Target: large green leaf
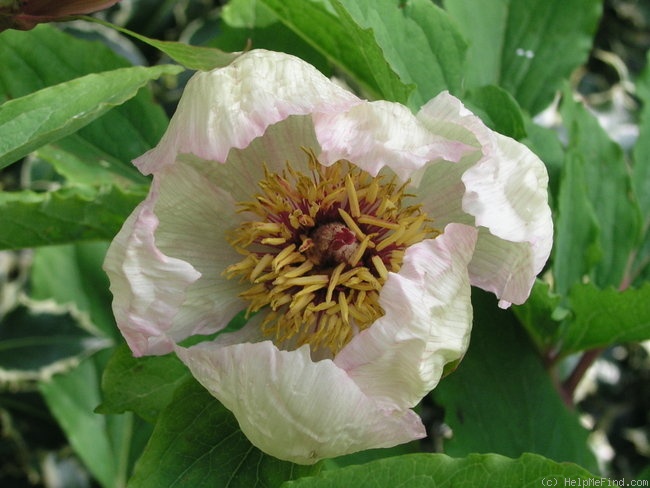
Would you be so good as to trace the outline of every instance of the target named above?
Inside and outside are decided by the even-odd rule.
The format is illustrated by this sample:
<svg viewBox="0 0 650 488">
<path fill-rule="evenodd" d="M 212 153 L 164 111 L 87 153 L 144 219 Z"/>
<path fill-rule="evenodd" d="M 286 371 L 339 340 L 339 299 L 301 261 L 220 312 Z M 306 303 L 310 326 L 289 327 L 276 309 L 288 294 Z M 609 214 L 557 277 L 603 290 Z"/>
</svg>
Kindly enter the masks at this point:
<svg viewBox="0 0 650 488">
<path fill-rule="evenodd" d="M 118 416 L 105 416 L 94 413 L 94 409 L 100 403 L 99 375 L 104 362 L 97 355 L 82 362 L 77 368 L 64 374 L 57 375 L 40 383 L 39 388 L 53 414 L 64 431 L 69 442 L 79 457 L 92 474 L 104 488 L 124 487 L 135 458 L 140 452 L 150 433 L 150 426 L 129 414 Z"/>
<path fill-rule="evenodd" d="M 239 428 L 234 416 L 191 377 L 179 386 L 172 401 L 159 416 L 152 436 L 141 459 L 137 463 L 135 473 L 128 486 L 132 488 L 153 488 L 179 486 L 190 486 L 194 488 L 222 487 L 231 488 L 277 487 L 284 481 L 320 472 L 320 465 L 302 466 L 279 460 L 266 455 L 251 445 Z"/>
<path fill-rule="evenodd" d="M 282 23 L 272 10 L 259 0 L 231 0 L 224 6 L 218 23 L 214 28 L 216 32 L 207 44 L 228 51 L 238 51 L 248 47 L 252 49 L 261 48 L 295 55 L 307 61 L 326 75 L 331 76 L 332 68 L 324 56 L 302 38 L 295 32 Z"/>
<path fill-rule="evenodd" d="M 577 284 L 570 291 L 570 304 L 572 311 L 572 319 L 567 325 L 562 335 L 562 353 L 566 354 L 589 349 L 609 346 L 616 343 L 627 342 L 638 342 L 650 340 L 650 283 L 646 283 L 642 288 L 622 291 L 611 288 L 600 290 L 592 284 Z"/>
<path fill-rule="evenodd" d="M 632 255 L 640 244 L 641 236 L 641 212 L 634 193 L 629 171 L 621 148 L 609 138 L 594 116 L 589 113 L 582 104 L 573 100 L 568 88 L 564 95 L 561 107 L 561 114 L 569 135 L 569 151 L 573 152 L 573 157 L 581 159 L 582 180 L 577 183 L 583 186 L 588 200 L 600 228 L 599 243 L 602 249 L 602 257 L 589 274 L 590 279 L 600 287 L 624 285 L 626 267 Z M 578 219 L 591 217 L 587 214 L 580 212 L 575 215 L 574 222 L 579 226 Z M 581 251 L 580 243 L 573 243 L 574 247 Z M 555 260 L 561 257 L 556 249 Z M 559 228 L 557 239 L 561 237 Z M 571 213 L 577 210 L 568 209 Z M 556 272 L 559 265 L 555 264 Z"/>
<path fill-rule="evenodd" d="M 372 29 L 375 39 L 391 67 L 405 84 L 415 84 L 415 90 L 409 101 L 410 107 L 417 109 L 441 91 L 446 90 L 456 94 L 460 93 L 463 84 L 465 57 L 467 45 L 457 28 L 446 13 L 429 0 L 413 0 L 406 2 L 399 2 L 388 0 L 339 0 L 358 25 L 365 29 Z"/>
<path fill-rule="evenodd" d="M 20 98 L 5 102 L 0 108 L 0 131 L 3 136 L 0 140 L 0 168 L 13 162 L 41 146 L 59 139 L 76 131 L 112 108 L 135 96 L 139 89 L 152 80 L 164 74 L 176 74 L 182 71 L 181 67 L 173 65 L 164 65 L 147 68 L 143 67 L 122 68 L 102 73 L 92 74 L 40 90 Z"/>
<path fill-rule="evenodd" d="M 594 457 L 587 447 L 587 431 L 580 426 L 576 413 L 568 410 L 561 400 L 530 341 L 520 328 L 511 312 L 498 309 L 494 298 L 483 291 L 474 294 L 475 322 L 469 351 L 455 372 L 444 378 L 433 393 L 435 400 L 446 410 L 445 421 L 452 429 L 454 435 L 445 445 L 445 453 L 454 456 L 465 456 L 474 452 L 488 453 L 492 452 L 516 458 L 526 452 L 534 452 L 559 462 L 567 461 L 576 463 L 595 472 L 596 466 Z"/>
<path fill-rule="evenodd" d="M 399 77 L 387 61 L 381 47 L 378 44 L 373 31 L 368 28 L 362 28 L 338 0 L 327 1 L 309 0 L 261 0 L 288 26 L 337 66 L 345 71 L 373 98 L 381 98 L 406 103 L 414 87 L 408 86 Z"/>
<path fill-rule="evenodd" d="M 39 193 L 27 191 L 0 193 L 0 249 L 10 249 L 67 243 L 80 240 L 111 240 L 121 227 L 125 219 L 137 204 L 142 201 L 146 193 L 146 188 L 139 187 L 129 190 L 123 190 L 118 187 L 107 186 L 101 187 L 75 186 L 49 192 Z"/>
<path fill-rule="evenodd" d="M 518 104 L 510 94 L 501 88 L 496 86 L 490 85 L 471 90 L 464 96 L 464 101 L 474 113 L 480 116 L 484 123 L 494 130 L 500 133 L 518 140 L 526 136 L 525 122 Z"/>
<path fill-rule="evenodd" d="M 171 403 L 174 392 L 190 375 L 189 371 L 176 356 L 171 355 L 134 358 L 130 350 L 125 344 L 116 349 L 107 365 L 102 378 L 102 388 L 104 395 L 104 399 L 97 411 L 101 413 L 122 413 L 128 411 L 134 412 L 147 421 L 154 422 L 161 411 Z"/>
<path fill-rule="evenodd" d="M 480 0 L 442 0 L 445 8 L 457 22 L 460 29 L 469 43 L 466 78 L 467 87 L 472 88 L 487 85 L 498 85 L 510 92 L 524 109 L 533 115 L 541 111 L 549 105 L 562 82 L 572 71 L 586 60 L 592 44 L 592 40 L 601 14 L 602 0 Z"/>
<path fill-rule="evenodd" d="M 420 453 L 379 460 L 360 466 L 353 466 L 333 471 L 325 471 L 315 477 L 308 477 L 284 483 L 281 488 L 334 488 L 345 487 L 374 488 L 397 487 L 424 488 L 524 488 L 578 486 L 606 486 L 607 480 L 595 477 L 578 466 L 565 463 L 560 464 L 535 454 L 524 454 L 516 460 L 494 454 L 472 454 L 465 458 L 455 459 L 442 454 L 430 454 Z"/>
<path fill-rule="evenodd" d="M 643 240 L 644 244 L 637 254 L 635 262 L 631 269 L 628 281 L 640 283 L 644 280 L 650 279 L 650 62 L 636 84 L 637 89 L 636 93 L 644 104 L 641 113 L 639 125 L 639 135 L 635 145 L 633 155 L 634 159 L 632 179 L 643 217 L 643 228 L 645 232 Z"/>
<path fill-rule="evenodd" d="M 602 257 L 603 252 L 600 239 L 601 229 L 589 198 L 585 170 L 586 163 L 582 154 L 574 149 L 567 153 L 561 179 L 558 200 L 558 216 L 556 220 L 556 228 L 553 255 L 553 272 L 556 292 L 562 296 L 566 295 L 571 286 L 589 274 Z"/>
</svg>

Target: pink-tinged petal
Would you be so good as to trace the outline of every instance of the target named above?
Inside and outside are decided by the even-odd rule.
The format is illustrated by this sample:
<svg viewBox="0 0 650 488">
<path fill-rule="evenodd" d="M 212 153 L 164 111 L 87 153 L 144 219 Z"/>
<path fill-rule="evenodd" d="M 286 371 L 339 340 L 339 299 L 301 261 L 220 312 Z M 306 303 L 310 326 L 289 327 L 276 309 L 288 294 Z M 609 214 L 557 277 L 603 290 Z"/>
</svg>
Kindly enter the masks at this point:
<svg viewBox="0 0 650 488">
<path fill-rule="evenodd" d="M 389 404 L 396 404 L 402 408 L 412 407 L 437 385 L 446 364 L 461 358 L 467 349 L 472 323 L 472 312 L 467 265 L 472 255 L 477 236 L 476 228 L 458 224 L 449 224 L 438 238 L 423 241 L 408 248 L 404 257 L 404 262 L 399 272 L 390 274 L 380 293 L 380 303 L 386 314 L 370 327 L 359 334 L 335 357 L 335 363 L 346 371 L 367 395 Z"/>
<path fill-rule="evenodd" d="M 178 153 L 190 153 L 206 160 L 225 161 L 231 148 L 245 148 L 254 139 L 262 135 L 269 126 L 292 115 L 302 115 L 343 111 L 361 102 L 356 96 L 331 82 L 312 66 L 297 58 L 286 54 L 259 50 L 254 50 L 240 56 L 229 66 L 208 72 L 199 72 L 189 81 L 167 131 L 158 146 L 134 161 L 140 170 L 146 174 L 158 171 L 163 167 L 172 163 Z"/>
<path fill-rule="evenodd" d="M 113 309 L 119 326 L 135 355 L 170 353 L 174 343 L 196 334 L 208 334 L 224 328 L 235 314 L 246 306 L 237 295 L 242 291 L 239 284 L 222 276 L 224 268 L 241 258 L 225 241 L 225 232 L 236 219 L 235 205 L 228 193 L 219 188 L 180 159 L 176 163 L 155 176 L 149 196 L 129 218 L 109 249 L 105 264 L 114 297 Z"/>
<path fill-rule="evenodd" d="M 332 163 L 340 159 L 347 159 L 371 174 L 375 175 L 386 165 L 404 182 L 408 179 L 427 162 L 434 160 L 458 161 L 471 149 L 461 142 L 444 138 L 426 128 L 405 106 L 395 103 L 383 101 L 361 103 L 343 112 L 324 114 L 314 116 L 315 129 L 323 151 L 319 158 L 326 163 Z"/>
<path fill-rule="evenodd" d="M 473 258 L 469 266 L 469 271 L 472 278 L 472 284 L 492 293 L 501 298 L 498 305 L 502 308 L 507 308 L 513 303 L 522 304 L 528 297 L 539 270 L 535 266 L 535 259 L 540 253 L 535 250 L 534 245 L 524 242 L 515 242 L 505 241 L 491 234 L 484 228 L 479 228 L 479 238 Z"/>
<path fill-rule="evenodd" d="M 506 307 L 510 303 L 522 303 L 528 296 L 535 276 L 541 271 L 549 256 L 552 244 L 553 227 L 547 192 L 548 174 L 542 161 L 525 146 L 512 139 L 491 131 L 459 101 L 447 93 L 443 93 L 424 106 L 418 116 L 430 129 L 452 137 L 448 132 L 453 132 L 463 141 L 471 145 L 471 137 L 480 144 L 481 157 L 469 157 L 460 162 L 462 189 L 459 184 L 435 191 L 447 196 L 446 209 L 452 213 L 447 218 L 440 216 L 441 221 L 473 222 L 476 226 L 484 228 L 488 231 L 480 233 L 475 256 L 470 266 L 470 276 L 472 284 L 493 292 L 501 299 L 501 305 Z M 437 195 L 431 191 L 431 197 L 422 204 L 427 211 L 434 207 L 432 214 L 435 220 L 440 212 L 431 202 Z M 435 181 L 435 174 L 427 175 L 428 167 L 422 180 Z"/>
<path fill-rule="evenodd" d="M 154 242 L 154 234 L 159 222 L 152 209 L 156 195 L 153 191 L 147 199 L 135 209 L 111 244 L 103 267 L 110 279 L 110 289 L 114 297 L 113 310 L 118 326 L 135 356 L 150 354 L 164 354 L 173 350 L 173 342 L 165 333 L 171 326 L 172 317 L 185 300 L 184 290 L 192 283 L 199 279 L 200 275 L 190 264 L 182 260 L 166 256 L 157 249 Z"/>
<path fill-rule="evenodd" d="M 252 443 L 265 452 L 278 458 L 301 464 L 312 464 L 323 458 L 333 457 L 370 448 L 392 446 L 426 436 L 425 430 L 419 417 L 411 410 L 401 410 L 389 405 L 381 405 L 365 395 L 349 377 L 330 360 L 312 362 L 308 346 L 292 351 L 281 351 L 269 341 L 252 344 L 248 343 L 222 347 L 205 343 L 186 349 L 177 347 L 177 354 L 201 383 L 235 415 L 242 430 Z"/>
</svg>

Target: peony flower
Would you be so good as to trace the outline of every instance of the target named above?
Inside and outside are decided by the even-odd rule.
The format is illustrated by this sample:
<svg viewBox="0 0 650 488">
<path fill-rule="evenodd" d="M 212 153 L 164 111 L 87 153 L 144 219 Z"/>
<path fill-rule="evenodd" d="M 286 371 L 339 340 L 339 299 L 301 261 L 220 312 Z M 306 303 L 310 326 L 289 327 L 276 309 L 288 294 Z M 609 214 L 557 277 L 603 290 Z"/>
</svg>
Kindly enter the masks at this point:
<svg viewBox="0 0 650 488">
<path fill-rule="evenodd" d="M 541 161 L 522 144 L 490 130 L 449 93 L 441 93 L 414 115 L 402 105 L 384 101 L 367 102 L 335 84 L 305 62 L 285 54 L 256 50 L 244 54 L 227 67 L 196 74 L 189 82 L 170 125 L 159 145 L 134 161 L 143 174 L 154 174 L 150 194 L 132 213 L 110 247 L 105 264 L 114 297 L 113 308 L 119 328 L 136 356 L 175 352 L 201 384 L 234 413 L 244 434 L 260 449 L 279 458 L 305 464 L 369 448 L 387 447 L 426 436 L 423 424 L 412 408 L 438 384 L 446 365 L 460 361 L 468 346 L 472 320 L 470 283 L 495 293 L 502 307 L 526 301 L 535 277 L 545 264 L 551 248 L 552 224 L 547 199 L 547 174 Z M 248 320 L 241 329 L 186 348 L 178 344 L 188 337 L 219 332 L 243 309 Z"/>
<path fill-rule="evenodd" d="M 9 28 L 23 30 L 29 30 L 33 28 L 39 23 L 63 20 L 70 16 L 87 14 L 110 7 L 121 0 L 0 0 L 0 32 Z"/>
</svg>

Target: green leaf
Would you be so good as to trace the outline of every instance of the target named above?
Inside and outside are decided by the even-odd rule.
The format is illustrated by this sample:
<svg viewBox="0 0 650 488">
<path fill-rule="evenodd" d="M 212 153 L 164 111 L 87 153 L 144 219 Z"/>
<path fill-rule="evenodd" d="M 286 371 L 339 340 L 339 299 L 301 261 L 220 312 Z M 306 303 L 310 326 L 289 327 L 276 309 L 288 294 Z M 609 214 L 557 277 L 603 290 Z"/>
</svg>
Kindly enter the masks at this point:
<svg viewBox="0 0 650 488">
<path fill-rule="evenodd" d="M 109 291 L 108 278 L 102 270 L 102 266 L 108 245 L 104 242 L 86 242 L 57 246 L 46 246 L 34 250 L 30 279 L 30 294 L 34 299 L 43 300 L 50 298 L 63 305 L 72 305 L 75 309 L 88 315 L 91 321 L 107 337 L 120 338 L 111 310 L 112 296 Z"/>
<path fill-rule="evenodd" d="M 280 20 L 304 39 L 334 64 L 349 74 L 372 98 L 383 99 L 406 103 L 414 87 L 408 86 L 401 80 L 387 61 L 381 48 L 378 44 L 372 29 L 362 29 L 338 0 L 327 1 L 313 0 L 261 0 L 266 5 L 271 8 Z"/>
<path fill-rule="evenodd" d="M 80 359 L 110 345 L 110 341 L 100 337 L 85 318 L 65 307 L 58 306 L 51 301 L 43 302 L 27 301 L 6 314 L 0 322 L 0 372 L 3 380 L 19 381 L 36 380 L 57 372 L 68 370 L 76 365 Z"/>
<path fill-rule="evenodd" d="M 610 139 L 595 117 L 588 112 L 583 105 L 573 100 L 569 88 L 566 89 L 561 106 L 561 115 L 569 133 L 569 150 L 582 160 L 583 186 L 600 228 L 600 244 L 603 253 L 601 259 L 590 274 L 590 278 L 601 288 L 612 285 L 618 287 L 623 284 L 626 267 L 632 255 L 640 244 L 641 234 L 641 212 L 633 190 L 632 182 L 622 149 Z M 581 218 L 591 218 L 586 214 L 577 213 L 576 221 Z M 574 241 L 573 246 L 582 251 L 580 244 Z M 561 233 L 558 228 L 558 240 Z"/>
<path fill-rule="evenodd" d="M 63 188 L 52 192 L 38 193 L 28 191 L 0 193 L 0 249 L 10 249 L 67 243 L 80 240 L 109 240 L 113 238 L 135 206 L 143 200 L 146 194 L 146 188 L 139 187 L 129 190 L 124 190 L 117 187 L 102 187 L 77 186 Z"/>
<path fill-rule="evenodd" d="M 4 135 L 0 141 L 0 168 L 6 166 L 46 143 L 52 142 L 76 131 L 112 108 L 135 96 L 139 89 L 152 80 L 166 74 L 177 74 L 183 69 L 179 66 L 163 65 L 148 68 L 142 67 L 123 68 L 96 74 L 92 74 L 37 91 L 23 97 L 5 102 L 0 108 L 0 132 Z"/>
<path fill-rule="evenodd" d="M 613 344 L 625 342 L 638 342 L 650 340 L 650 283 L 646 283 L 642 288 L 622 291 L 611 288 L 600 290 L 592 284 L 577 284 L 571 289 L 569 299 L 573 315 L 562 335 L 562 354 L 566 355 L 574 352 L 596 348 L 609 346 Z"/>
<path fill-rule="evenodd" d="M 475 323 L 468 352 L 456 371 L 444 378 L 433 393 L 435 400 L 446 410 L 445 421 L 452 429 L 453 437 L 445 443 L 445 453 L 454 456 L 465 456 L 474 452 L 487 453 L 492 452 L 516 458 L 526 452 L 533 452 L 559 462 L 573 462 L 596 472 L 596 461 L 587 446 L 587 431 L 581 427 L 577 414 L 568 410 L 561 400 L 530 341 L 519 327 L 511 312 L 498 309 L 494 297 L 477 290 L 473 297 Z"/>
<path fill-rule="evenodd" d="M 524 2 L 516 0 L 443 0 L 444 7 L 457 22 L 462 33 L 469 42 L 467 61 L 466 84 L 469 89 L 486 85 L 498 85 L 512 94 L 523 109 L 534 115 L 546 108 L 551 102 L 562 81 L 587 59 L 602 10 L 602 0 L 529 0 Z"/>
<path fill-rule="evenodd" d="M 147 421 L 154 422 L 161 411 L 171 403 L 174 392 L 190 375 L 189 371 L 176 356 L 171 355 L 134 358 L 129 348 L 125 345 L 121 345 L 115 351 L 108 363 L 102 377 L 102 388 L 104 395 L 104 400 L 96 412 L 103 413 L 122 413 L 128 411 L 134 412 Z"/>
<path fill-rule="evenodd" d="M 557 316 L 557 311 L 561 301 L 561 297 L 551 292 L 550 285 L 537 279 L 525 304 L 511 307 L 514 313 L 525 328 L 541 353 L 550 350 L 554 345 L 559 331 L 561 316 Z"/>
<path fill-rule="evenodd" d="M 534 454 L 524 454 L 516 460 L 495 454 L 471 454 L 465 458 L 455 459 L 443 454 L 429 454 L 421 453 L 379 460 L 360 466 L 353 466 L 333 471 L 325 471 L 316 477 L 310 477 L 284 483 L 281 488 L 328 488 L 351 487 L 376 488 L 394 487 L 425 488 L 476 488 L 515 487 L 520 488 L 578 486 L 600 486 L 589 482 L 606 485 L 607 480 L 595 477 L 578 466 L 564 463 L 560 464 Z"/>
<path fill-rule="evenodd" d="M 637 255 L 626 281 L 639 284 L 650 279 L 650 68 L 647 67 L 636 84 L 636 94 L 644 104 L 641 112 L 639 126 L 639 135 L 634 148 L 633 155 L 634 162 L 632 170 L 632 180 L 643 217 L 643 228 L 645 232 L 642 242 L 644 242 Z"/>
<path fill-rule="evenodd" d="M 144 87 L 131 99 L 110 111 L 73 134 L 57 141 L 54 147 L 41 148 L 38 155 L 50 163 L 71 182 L 99 184 L 105 182 L 122 184 L 127 182 L 146 183 L 147 179 L 140 174 L 130 162 L 157 143 L 167 126 L 169 120 L 161 107 L 155 104 L 150 90 Z M 84 75 L 131 66 L 103 43 L 83 40 L 70 36 L 51 26 L 41 25 L 29 32 L 4 32 L 0 40 L 0 64 L 7 69 L 0 70 L 0 92 L 10 98 L 18 98 L 49 86 L 69 81 Z"/>
<path fill-rule="evenodd" d="M 143 422 L 139 422 L 132 414 L 117 416 L 104 416 L 95 414 L 93 410 L 100 401 L 99 384 L 99 375 L 102 365 L 102 360 L 95 356 L 82 362 L 77 368 L 62 375 L 57 375 L 39 384 L 39 389 L 74 450 L 92 474 L 104 488 L 112 488 L 124 486 L 134 461 L 134 457 L 139 454 L 150 433 L 150 427 Z"/>
<path fill-rule="evenodd" d="M 523 142 L 536 154 L 541 158 L 545 165 L 549 174 L 549 195 L 552 208 L 556 203 L 558 195 L 560 175 L 564 166 L 565 155 L 565 151 L 556 131 L 551 129 L 540 126 L 533 122 L 529 117 L 525 117 L 525 129 L 527 137 Z"/>
<path fill-rule="evenodd" d="M 644 104 L 641 112 L 639 127 L 639 135 L 634 148 L 633 181 L 646 224 L 650 223 L 650 63 L 649 63 L 637 81 L 636 88 L 636 94 Z M 650 51 L 646 57 L 650 61 Z"/>
<path fill-rule="evenodd" d="M 455 24 L 446 12 L 436 6 L 429 0 L 413 0 L 406 2 L 383 0 L 339 0 L 359 26 L 365 29 L 372 29 L 376 42 L 380 47 L 391 67 L 400 77 L 403 82 L 416 87 L 409 101 L 410 108 L 417 109 L 444 89 L 456 94 L 461 92 L 463 82 L 467 45 Z"/>
<path fill-rule="evenodd" d="M 172 41 L 163 41 L 147 37 L 127 29 L 93 17 L 82 17 L 86 20 L 98 23 L 128 35 L 141 41 L 163 52 L 173 60 L 187 68 L 187 69 L 208 71 L 216 68 L 225 66 L 229 64 L 242 53 L 227 53 L 215 48 L 200 46 L 195 46 L 180 42 Z"/>
<path fill-rule="evenodd" d="M 327 76 L 331 76 L 331 66 L 322 54 L 282 23 L 272 10 L 259 0 L 230 0 L 223 8 L 219 24 L 214 28 L 218 34 L 208 41 L 209 45 L 228 51 L 237 51 L 250 47 L 251 49 L 260 48 L 291 54 L 306 60 Z"/>
<path fill-rule="evenodd" d="M 149 443 L 143 455 L 136 465 L 135 473 L 128 486 L 132 488 L 190 486 L 194 488 L 221 487 L 235 488 L 276 487 L 284 481 L 318 473 L 321 465 L 301 466 L 279 460 L 266 455 L 251 445 L 239 428 L 234 416 L 191 377 L 177 389 L 173 401 L 160 415 Z"/>
<path fill-rule="evenodd" d="M 520 109 L 514 98 L 506 91 L 496 86 L 491 85 L 474 89 L 469 91 L 464 98 L 465 102 L 473 112 L 480 116 L 484 123 L 494 130 L 517 140 L 524 138 L 526 135 L 526 131 L 524 119 Z"/>
<path fill-rule="evenodd" d="M 584 157 L 576 150 L 570 150 L 566 155 L 564 168 L 561 179 L 559 193 L 552 267 L 554 276 L 555 290 L 560 296 L 565 296 L 572 285 L 587 276 L 602 257 L 603 250 L 600 241 L 600 227 L 588 195 Z"/>
</svg>

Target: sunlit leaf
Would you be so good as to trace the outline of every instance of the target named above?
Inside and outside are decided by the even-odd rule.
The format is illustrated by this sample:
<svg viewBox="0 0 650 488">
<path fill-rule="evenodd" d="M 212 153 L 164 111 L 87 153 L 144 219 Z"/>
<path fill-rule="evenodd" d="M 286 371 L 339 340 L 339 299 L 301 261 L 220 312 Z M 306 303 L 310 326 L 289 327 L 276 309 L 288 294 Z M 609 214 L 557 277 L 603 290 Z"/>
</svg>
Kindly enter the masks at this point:
<svg viewBox="0 0 650 488">
<path fill-rule="evenodd" d="M 75 186 L 49 192 L 39 193 L 26 191 L 0 193 L 0 248 L 10 249 L 67 243 L 80 240 L 111 240 L 120 229 L 125 219 L 146 194 L 146 188 L 139 187 L 125 191 L 117 187 L 103 187 Z"/>
<path fill-rule="evenodd" d="M 570 304 L 572 311 L 572 319 L 563 332 L 561 345 L 563 354 L 607 346 L 618 343 L 631 342 L 639 342 L 650 340 L 650 282 L 638 289 L 629 289 L 622 291 L 611 288 L 600 290 L 592 284 L 577 284 L 570 291 Z"/>
<path fill-rule="evenodd" d="M 602 10 L 602 0 L 528 0 L 524 2 L 519 0 L 443 0 L 444 7 L 456 21 L 462 33 L 469 42 L 465 83 L 469 89 L 488 85 L 498 85 L 512 94 L 524 110 L 534 115 L 548 106 L 564 80 L 587 59 Z"/>
<path fill-rule="evenodd" d="M 0 130 L 4 136 L 0 140 L 0 168 L 13 162 L 41 146 L 59 139 L 76 131 L 112 108 L 135 96 L 139 89 L 152 80 L 166 74 L 176 74 L 182 71 L 181 67 L 173 65 L 163 65 L 148 68 L 142 67 L 123 68 L 106 72 L 89 75 L 43 89 L 23 97 L 5 102 L 0 108 Z"/>
<path fill-rule="evenodd" d="M 607 480 L 593 476 L 585 470 L 575 465 L 566 463 L 557 463 L 538 455 L 524 454 L 516 460 L 494 454 L 473 454 L 463 458 L 455 459 L 443 454 L 430 454 L 420 453 L 379 460 L 360 466 L 353 466 L 333 471 L 325 471 L 315 477 L 310 477 L 284 483 L 281 488 L 328 488 L 351 487 L 376 488 L 395 487 L 424 488 L 485 488 L 504 487 L 531 488 L 543 486 L 565 486 L 566 481 L 576 484 L 570 486 L 606 486 Z"/>
<path fill-rule="evenodd" d="M 414 88 L 399 78 L 388 62 L 371 29 L 361 27 L 338 0 L 327 2 L 312 0 L 261 0 L 266 5 L 271 8 L 281 21 L 298 34 L 326 57 L 332 63 L 346 72 L 373 98 L 380 98 L 406 103 Z"/>
</svg>

